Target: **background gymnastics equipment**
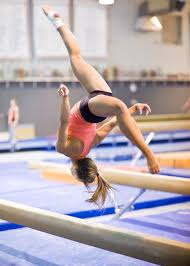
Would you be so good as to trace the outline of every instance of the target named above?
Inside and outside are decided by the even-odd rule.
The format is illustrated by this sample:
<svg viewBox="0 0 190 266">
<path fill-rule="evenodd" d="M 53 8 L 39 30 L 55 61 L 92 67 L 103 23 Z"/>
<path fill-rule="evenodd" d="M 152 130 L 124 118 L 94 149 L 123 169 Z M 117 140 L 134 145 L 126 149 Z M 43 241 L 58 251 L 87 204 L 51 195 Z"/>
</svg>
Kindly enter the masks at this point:
<svg viewBox="0 0 190 266">
<path fill-rule="evenodd" d="M 190 195 L 190 180 L 185 178 L 177 177 L 173 177 L 165 175 L 155 175 L 144 173 L 135 172 L 123 170 L 107 168 L 100 170 L 105 179 L 111 183 L 116 184 L 124 185 L 141 188 L 141 189 L 135 197 L 130 199 L 126 205 L 118 212 L 116 214 L 112 219 L 116 219 L 120 217 L 126 210 L 130 208 L 133 203 L 144 193 L 146 189 L 156 190 L 175 193 L 179 194 Z M 42 175 L 46 178 L 54 178 L 58 176 L 61 180 L 65 180 L 65 168 L 59 166 L 59 168 L 54 167 L 49 169 L 42 169 Z M 117 204 L 115 204 L 115 208 L 117 208 Z"/>
<path fill-rule="evenodd" d="M 0 200 L 0 219 L 6 220 L 44 232 L 57 236 L 65 238 L 89 245 L 93 246 L 114 252 L 132 257 L 161 265 L 172 265 L 176 266 L 183 265 L 188 265 L 190 258 L 190 244 L 164 238 L 156 237 L 141 233 L 106 225 L 88 222 L 80 219 L 28 206 L 4 200 Z"/>
<path fill-rule="evenodd" d="M 154 131 L 155 132 L 169 131 L 178 130 L 190 130 L 190 120 L 186 119 L 184 120 L 173 120 L 169 121 L 165 120 L 164 121 L 154 120 L 156 121 L 141 120 L 137 121 L 138 127 L 140 128 L 141 132 L 145 133 Z M 113 130 L 112 132 L 116 133 L 120 132 L 120 130 L 118 126 L 116 126 Z"/>
<path fill-rule="evenodd" d="M 143 122 L 138 122 L 138 125 L 141 131 L 144 132 L 148 132 L 152 131 L 157 132 L 164 131 L 181 130 L 190 130 L 190 121 L 186 120 L 174 120 L 172 121 L 161 121 Z"/>
<path fill-rule="evenodd" d="M 175 193 L 179 194 L 190 195 L 190 180 L 186 178 L 176 177 L 164 175 L 151 174 L 147 173 L 138 172 L 108 168 L 104 167 L 101 171 L 101 173 L 107 181 L 113 184 L 117 184 L 135 187 L 139 188 L 143 188 L 152 190 L 156 190 Z M 69 177 L 73 177 L 67 167 L 62 166 L 56 167 L 42 168 L 41 173 L 43 177 L 53 179 L 57 179 L 64 180 L 65 173 L 67 173 Z"/>
<path fill-rule="evenodd" d="M 129 199 L 125 205 L 123 207 L 119 208 L 116 202 L 115 197 L 113 197 L 113 201 L 115 208 L 115 214 L 112 218 L 113 221 L 120 218 L 126 211 L 131 209 L 136 200 L 147 190 L 143 188 L 144 189 L 140 189 L 136 195 Z M 134 157 L 130 164 L 131 167 L 134 167 L 142 155 L 142 151 L 141 153 L 140 149 Z M 145 142 L 148 146 L 149 144 L 153 138 L 155 134 L 154 132 L 150 132 L 145 141 Z"/>
<path fill-rule="evenodd" d="M 190 120 L 190 114 L 188 113 L 177 113 L 175 114 L 158 114 L 154 115 L 142 116 L 141 115 L 135 116 L 135 120 L 138 122 L 142 122 L 161 121 L 159 122 L 166 121 L 176 121 L 180 120 L 182 121 L 186 120 Z"/>
<path fill-rule="evenodd" d="M 175 193 L 187 195 L 190 195 L 190 180 L 186 178 L 177 177 L 173 177 L 165 175 L 155 175 L 147 173 L 141 173 L 123 170 L 107 168 L 106 168 L 102 170 L 102 172 L 103 176 L 110 182 L 116 184 L 125 185 L 135 187 L 143 188 L 162 191 Z"/>
<path fill-rule="evenodd" d="M 186 151 L 188 152 L 182 151 L 184 152 L 176 152 L 164 153 L 156 154 L 156 158 L 157 158 L 161 166 L 171 167 L 173 168 L 177 168 L 190 169 L 190 152 Z"/>
</svg>

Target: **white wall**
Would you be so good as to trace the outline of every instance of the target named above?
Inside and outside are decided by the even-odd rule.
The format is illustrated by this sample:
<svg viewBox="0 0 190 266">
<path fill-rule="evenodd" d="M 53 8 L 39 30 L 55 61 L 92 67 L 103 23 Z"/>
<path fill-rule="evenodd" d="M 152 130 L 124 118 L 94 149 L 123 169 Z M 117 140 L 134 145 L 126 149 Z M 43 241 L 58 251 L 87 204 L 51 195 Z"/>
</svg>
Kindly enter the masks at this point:
<svg viewBox="0 0 190 266">
<path fill-rule="evenodd" d="M 137 16 L 138 8 L 138 2 L 142 0 L 115 0 L 115 4 L 109 8 L 108 17 L 108 45 L 109 49 L 107 58 L 87 59 L 88 62 L 102 71 L 105 66 L 117 66 L 125 72 L 147 70 L 153 69 L 158 70 L 164 73 L 190 72 L 190 24 L 189 20 L 190 6 L 190 0 L 187 0 L 187 3 L 183 13 L 183 41 L 182 45 L 166 45 L 161 42 L 161 33 L 140 33 L 135 31 L 134 27 Z M 70 76 L 71 70 L 68 58 L 64 59 L 53 59 L 37 60 L 32 63 L 32 60 L 0 60 L 0 73 L 2 68 L 6 78 L 14 78 L 14 69 L 21 67 L 25 68 L 30 73 L 32 67 L 35 73 L 36 72 L 43 77 L 50 74 L 52 70 L 57 69 L 63 72 L 65 76 Z"/>
<path fill-rule="evenodd" d="M 116 0 L 114 6 L 110 10 L 110 24 L 109 28 L 110 34 L 110 50 L 109 65 L 117 65 L 126 70 L 159 69 L 166 73 L 185 72 L 189 72 L 190 68 L 189 38 L 189 24 L 188 11 L 190 11 L 189 5 L 190 7 L 189 0 L 183 12 L 183 45 L 162 44 L 161 37 L 161 33 L 139 33 L 134 30 L 134 24 L 136 20 L 139 0 Z"/>
</svg>

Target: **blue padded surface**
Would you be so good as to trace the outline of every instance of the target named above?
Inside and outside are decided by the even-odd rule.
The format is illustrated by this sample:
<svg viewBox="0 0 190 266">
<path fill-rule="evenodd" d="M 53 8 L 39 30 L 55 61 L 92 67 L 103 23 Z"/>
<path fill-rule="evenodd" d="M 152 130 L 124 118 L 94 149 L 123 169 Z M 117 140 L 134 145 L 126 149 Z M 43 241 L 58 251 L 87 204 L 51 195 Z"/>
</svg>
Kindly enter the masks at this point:
<svg viewBox="0 0 190 266">
<path fill-rule="evenodd" d="M 132 229 L 135 227 L 137 231 L 139 231 L 154 235 L 168 238 L 189 243 L 190 243 L 190 209 L 183 209 L 185 210 L 180 210 L 146 216 L 142 216 L 135 218 L 127 218 L 118 220 L 111 223 L 112 222 L 106 222 L 115 226 L 123 227 L 128 229 Z"/>
</svg>

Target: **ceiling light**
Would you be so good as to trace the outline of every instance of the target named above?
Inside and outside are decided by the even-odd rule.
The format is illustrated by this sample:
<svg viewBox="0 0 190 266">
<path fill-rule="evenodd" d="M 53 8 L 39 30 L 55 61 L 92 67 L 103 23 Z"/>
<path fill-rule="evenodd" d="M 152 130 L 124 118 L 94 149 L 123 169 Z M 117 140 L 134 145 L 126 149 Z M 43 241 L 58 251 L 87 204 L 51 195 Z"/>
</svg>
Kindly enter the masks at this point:
<svg viewBox="0 0 190 266">
<path fill-rule="evenodd" d="M 162 28 L 162 26 L 158 18 L 159 17 L 153 16 L 151 19 L 151 21 L 155 27 L 159 30 L 163 29 Z"/>
<path fill-rule="evenodd" d="M 99 0 L 99 4 L 105 5 L 109 5 L 114 4 L 114 0 Z"/>
<path fill-rule="evenodd" d="M 135 30 L 147 32 L 156 31 L 160 31 L 162 30 L 162 26 L 158 18 L 156 17 L 152 17 L 145 16 L 141 17 L 138 17 L 136 23 L 135 28 L 137 29 Z"/>
</svg>

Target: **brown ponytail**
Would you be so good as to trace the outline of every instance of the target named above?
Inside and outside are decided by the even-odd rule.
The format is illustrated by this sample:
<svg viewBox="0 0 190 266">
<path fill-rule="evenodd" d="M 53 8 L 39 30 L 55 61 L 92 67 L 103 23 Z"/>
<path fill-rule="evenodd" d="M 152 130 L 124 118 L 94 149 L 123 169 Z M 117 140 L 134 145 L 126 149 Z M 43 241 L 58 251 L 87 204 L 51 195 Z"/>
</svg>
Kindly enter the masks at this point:
<svg viewBox="0 0 190 266">
<path fill-rule="evenodd" d="M 113 189 L 111 185 L 104 179 L 98 174 L 97 175 L 97 187 L 95 191 L 94 191 L 92 196 L 86 201 L 88 202 L 93 203 L 101 207 L 104 205 L 107 195 L 109 194 L 109 190 Z M 85 183 L 85 185 L 87 188 L 90 193 L 88 183 Z"/>
<path fill-rule="evenodd" d="M 94 161 L 90 158 L 82 158 L 84 159 L 76 160 L 75 163 L 74 169 L 76 173 L 76 178 L 82 182 L 83 182 L 87 189 L 89 193 L 93 193 L 93 195 L 86 201 L 92 203 L 97 204 L 100 208 L 104 205 L 107 195 L 109 195 L 109 190 L 114 188 L 102 177 L 99 175 L 97 167 Z M 91 184 L 96 180 L 97 177 L 97 187 L 95 191 L 91 191 L 90 188 L 91 188 Z"/>
</svg>

